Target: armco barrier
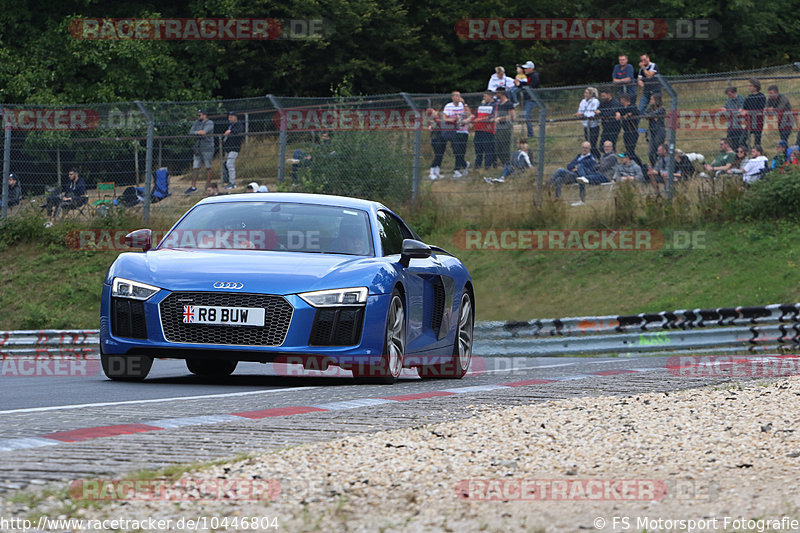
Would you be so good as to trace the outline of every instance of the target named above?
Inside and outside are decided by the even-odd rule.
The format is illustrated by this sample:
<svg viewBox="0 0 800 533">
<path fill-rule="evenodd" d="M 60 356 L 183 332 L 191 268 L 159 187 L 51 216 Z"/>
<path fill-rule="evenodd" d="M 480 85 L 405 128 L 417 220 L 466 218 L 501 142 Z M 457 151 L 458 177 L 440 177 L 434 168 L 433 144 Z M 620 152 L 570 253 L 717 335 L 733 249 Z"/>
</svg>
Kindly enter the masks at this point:
<svg viewBox="0 0 800 533">
<path fill-rule="evenodd" d="M 800 349 L 800 304 L 774 304 L 763 306 L 681 310 L 625 315 L 539 319 L 523 322 L 480 322 L 475 325 L 474 355 L 485 356 L 525 355 L 540 356 L 608 354 L 645 354 L 669 352 L 680 353 L 692 352 L 705 353 L 724 351 L 789 350 Z M 98 354 L 99 330 L 29 330 L 25 331 L 0 331 L 0 359 L 11 356 L 92 356 Z"/>
</svg>

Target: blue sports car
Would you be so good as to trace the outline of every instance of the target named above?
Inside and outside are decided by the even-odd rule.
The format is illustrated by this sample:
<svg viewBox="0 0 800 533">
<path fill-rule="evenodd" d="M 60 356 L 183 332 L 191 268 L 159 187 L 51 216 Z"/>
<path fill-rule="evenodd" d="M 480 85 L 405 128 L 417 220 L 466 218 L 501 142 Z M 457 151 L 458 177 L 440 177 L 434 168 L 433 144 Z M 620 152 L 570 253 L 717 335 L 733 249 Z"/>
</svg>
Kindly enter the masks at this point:
<svg viewBox="0 0 800 533">
<path fill-rule="evenodd" d="M 392 384 L 405 367 L 417 367 L 421 377 L 463 378 L 469 367 L 472 353 L 475 300 L 471 276 L 459 260 L 441 248 L 427 245 L 396 214 L 377 202 L 342 197 L 306 194 L 260 193 L 210 197 L 199 202 L 180 219 L 154 248 L 151 230 L 137 230 L 126 237 L 128 244 L 145 252 L 122 253 L 109 269 L 102 289 L 100 343 L 102 366 L 107 377 L 117 380 L 142 380 L 149 374 L 154 358 L 185 359 L 192 374 L 218 376 L 231 375 L 239 361 L 302 363 L 304 367 L 325 370 L 330 364 L 351 370 L 356 378 Z"/>
</svg>

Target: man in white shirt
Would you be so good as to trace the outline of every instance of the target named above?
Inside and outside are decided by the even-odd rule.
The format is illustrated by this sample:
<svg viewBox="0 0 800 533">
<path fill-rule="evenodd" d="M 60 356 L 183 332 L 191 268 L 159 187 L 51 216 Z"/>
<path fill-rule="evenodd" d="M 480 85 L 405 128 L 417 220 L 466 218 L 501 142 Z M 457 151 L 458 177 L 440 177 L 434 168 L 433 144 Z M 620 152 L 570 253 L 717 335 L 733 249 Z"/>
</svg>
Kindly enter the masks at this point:
<svg viewBox="0 0 800 533">
<path fill-rule="evenodd" d="M 442 125 L 445 142 L 449 141 L 454 154 L 455 160 L 453 178 L 460 178 L 465 175 L 469 166 L 465 159 L 467 144 L 469 133 L 469 124 L 472 119 L 472 114 L 469 108 L 465 103 L 459 91 L 453 91 L 451 94 L 452 101 L 444 106 L 443 112 Z"/>
<path fill-rule="evenodd" d="M 751 184 L 760 179 L 762 170 L 766 168 L 768 161 L 767 157 L 763 155 L 763 149 L 760 145 L 756 145 L 751 148 L 751 157 L 742 167 L 744 183 Z"/>
</svg>

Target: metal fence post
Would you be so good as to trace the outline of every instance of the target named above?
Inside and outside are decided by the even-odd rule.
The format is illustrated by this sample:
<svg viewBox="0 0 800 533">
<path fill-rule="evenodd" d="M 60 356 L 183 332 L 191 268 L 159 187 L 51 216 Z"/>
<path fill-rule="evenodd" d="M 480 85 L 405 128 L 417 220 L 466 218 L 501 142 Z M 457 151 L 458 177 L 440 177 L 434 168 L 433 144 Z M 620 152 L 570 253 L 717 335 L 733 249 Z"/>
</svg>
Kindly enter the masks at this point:
<svg viewBox="0 0 800 533">
<path fill-rule="evenodd" d="M 421 145 L 421 129 L 423 125 L 423 117 L 419 114 L 419 110 L 407 93 L 401 91 L 401 94 L 411 109 L 420 116 L 414 133 L 413 175 L 412 182 L 411 198 L 412 202 L 416 201 L 420 180 L 420 167 Z"/>
<path fill-rule="evenodd" d="M 7 219 L 9 187 L 10 162 L 11 144 L 11 128 L 10 124 L 5 126 L 3 158 L 3 166 L 2 197 L 0 201 L 2 204 L 0 211 L 0 218 Z M 3 116 L 1 112 L 0 116 Z"/>
<path fill-rule="evenodd" d="M 285 174 L 285 164 L 287 140 L 287 127 L 285 118 L 282 112 L 282 107 L 276 98 L 271 93 L 266 96 L 280 115 L 279 153 L 278 170 L 278 182 L 279 184 L 283 183 Z"/>
<path fill-rule="evenodd" d="M 535 90 L 527 86 L 525 88 L 525 94 L 535 102 L 539 109 L 538 125 L 539 131 L 537 150 L 537 174 L 536 189 L 534 199 L 534 205 L 538 207 L 542 202 L 542 197 L 544 182 L 544 167 L 546 134 L 546 120 L 547 112 L 544 102 L 539 96 Z"/>
<path fill-rule="evenodd" d="M 677 93 L 673 88 L 660 74 L 656 74 L 655 76 L 663 88 L 670 96 L 670 110 L 666 120 L 668 128 L 667 139 L 668 148 L 667 161 L 667 179 L 666 190 L 668 199 L 672 199 L 674 195 L 674 179 L 675 161 L 674 156 L 676 140 L 678 97 Z"/>
<path fill-rule="evenodd" d="M 143 224 L 147 225 L 149 222 L 151 198 L 152 182 L 153 152 L 154 128 L 154 123 L 153 119 L 143 104 L 137 100 L 136 104 L 144 115 L 147 121 L 147 129 L 146 152 L 144 196 L 143 215 Z"/>
</svg>

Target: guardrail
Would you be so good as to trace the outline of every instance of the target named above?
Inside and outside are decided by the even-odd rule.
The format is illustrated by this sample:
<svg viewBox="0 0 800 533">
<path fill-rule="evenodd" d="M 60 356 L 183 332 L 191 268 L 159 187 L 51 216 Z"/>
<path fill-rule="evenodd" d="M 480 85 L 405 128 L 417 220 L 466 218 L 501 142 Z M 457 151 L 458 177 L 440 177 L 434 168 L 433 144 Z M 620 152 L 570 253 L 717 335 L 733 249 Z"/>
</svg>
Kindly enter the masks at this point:
<svg viewBox="0 0 800 533">
<path fill-rule="evenodd" d="M 639 314 L 538 319 L 525 322 L 508 322 L 490 321 L 476 323 L 474 353 L 481 356 L 529 355 L 538 356 L 609 354 L 693 353 L 800 349 L 800 303 L 759 306 L 681 310 Z M 26 330 L 22 331 L 0 331 L 0 358 L 26 356 L 93 357 L 99 353 L 99 330 Z"/>
</svg>

